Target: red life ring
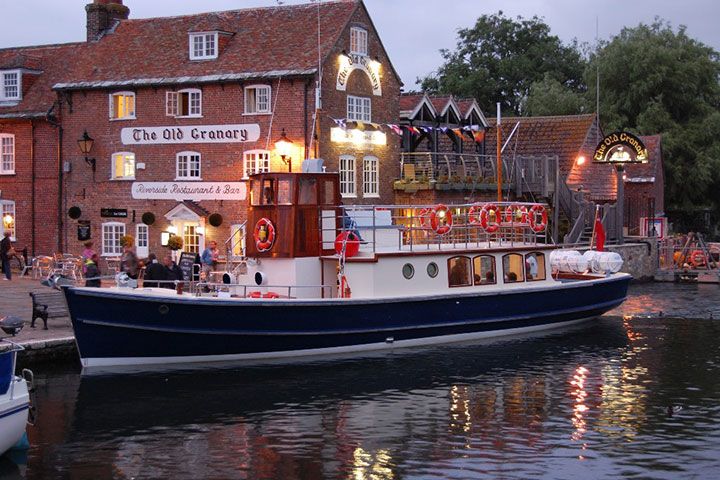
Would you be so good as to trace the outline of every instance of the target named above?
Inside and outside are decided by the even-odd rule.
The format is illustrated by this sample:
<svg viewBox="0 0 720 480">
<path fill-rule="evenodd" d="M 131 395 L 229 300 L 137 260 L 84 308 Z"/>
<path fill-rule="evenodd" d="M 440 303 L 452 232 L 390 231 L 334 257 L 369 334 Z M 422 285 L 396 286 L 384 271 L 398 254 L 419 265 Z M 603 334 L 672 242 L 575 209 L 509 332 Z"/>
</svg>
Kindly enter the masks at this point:
<svg viewBox="0 0 720 480">
<path fill-rule="evenodd" d="M 345 245 L 345 258 L 351 258 L 359 253 L 360 243 L 358 235 L 351 231 L 342 231 L 336 238 L 334 244 L 335 251 L 337 255 L 341 255 L 343 250 L 343 242 Z"/>
<path fill-rule="evenodd" d="M 273 223 L 267 218 L 263 217 L 256 223 L 253 235 L 256 247 L 259 252 L 265 252 L 271 249 L 274 243 L 275 237 L 275 229 Z"/>
<path fill-rule="evenodd" d="M 271 291 L 262 295 L 262 298 L 276 299 L 279 298 L 279 294 L 275 292 L 271 292 Z"/>
<path fill-rule="evenodd" d="M 476 225 L 480 225 L 481 221 L 480 214 L 482 206 L 478 203 L 475 203 L 469 208 L 468 213 L 468 220 L 469 224 Z"/>
<path fill-rule="evenodd" d="M 504 222 L 510 224 L 519 225 L 528 224 L 528 208 L 524 205 L 510 205 L 506 208 L 504 218 Z"/>
<path fill-rule="evenodd" d="M 499 220 L 500 216 L 498 208 L 495 204 L 484 204 L 480 212 L 480 223 L 482 228 L 488 233 L 492 233 L 498 230 L 499 226 Z"/>
<path fill-rule="evenodd" d="M 706 261 L 705 254 L 700 250 L 695 250 L 691 252 L 690 257 L 690 263 L 695 267 L 701 267 L 705 265 Z"/>
<path fill-rule="evenodd" d="M 419 218 L 420 226 L 423 228 L 430 228 L 429 220 L 430 220 L 429 216 L 432 211 L 432 209 L 428 208 L 422 208 L 418 213 L 417 217 Z"/>
<path fill-rule="evenodd" d="M 262 293 L 259 291 L 254 291 L 247 294 L 247 298 L 260 298 L 262 297 Z"/>
<path fill-rule="evenodd" d="M 530 227 L 535 233 L 539 233 L 544 231 L 547 225 L 548 219 L 547 211 L 543 205 L 534 205 L 530 208 L 529 215 L 529 223 Z M 540 216 L 540 221 L 538 221 L 538 216 Z"/>
<path fill-rule="evenodd" d="M 443 204 L 439 204 L 433 208 L 430 213 L 430 225 L 433 231 L 434 231 L 439 235 L 443 235 L 449 232 L 452 228 L 453 223 L 452 214 L 449 208 Z"/>
</svg>

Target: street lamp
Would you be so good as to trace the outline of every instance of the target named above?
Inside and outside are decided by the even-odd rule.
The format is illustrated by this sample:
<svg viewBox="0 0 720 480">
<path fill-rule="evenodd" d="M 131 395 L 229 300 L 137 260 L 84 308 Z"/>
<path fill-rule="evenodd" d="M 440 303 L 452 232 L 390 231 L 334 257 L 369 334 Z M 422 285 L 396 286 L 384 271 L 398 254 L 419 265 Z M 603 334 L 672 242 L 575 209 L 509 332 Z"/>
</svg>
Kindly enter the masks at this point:
<svg viewBox="0 0 720 480">
<path fill-rule="evenodd" d="M 96 162 L 95 158 L 89 158 L 88 155 L 92 148 L 94 143 L 94 139 L 88 135 L 87 131 L 85 130 L 81 139 L 78 140 L 78 145 L 82 154 L 86 157 L 84 159 L 87 164 L 91 166 L 93 173 L 96 169 Z"/>
<path fill-rule="evenodd" d="M 293 142 L 288 139 L 285 132 L 283 127 L 280 138 L 275 143 L 276 150 L 279 155 L 281 159 L 288 167 L 288 171 L 291 172 L 292 168 L 291 157 Z"/>
</svg>

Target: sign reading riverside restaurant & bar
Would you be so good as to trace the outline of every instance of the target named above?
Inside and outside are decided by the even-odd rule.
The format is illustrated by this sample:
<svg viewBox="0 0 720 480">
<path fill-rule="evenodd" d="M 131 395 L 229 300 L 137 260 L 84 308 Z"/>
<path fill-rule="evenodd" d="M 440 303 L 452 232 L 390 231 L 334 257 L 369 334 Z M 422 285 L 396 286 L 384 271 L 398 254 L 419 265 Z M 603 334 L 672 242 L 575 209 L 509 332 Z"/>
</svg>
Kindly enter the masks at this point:
<svg viewBox="0 0 720 480">
<path fill-rule="evenodd" d="M 616 132 L 608 135 L 597 145 L 593 158 L 593 161 L 597 163 L 612 163 L 616 164 L 631 163 L 646 163 L 648 159 L 647 149 L 641 140 L 633 134 L 626 132 Z"/>
<path fill-rule="evenodd" d="M 177 200 L 177 201 L 188 200 L 198 201 L 205 200 L 246 200 L 246 184 L 243 182 L 133 182 L 131 189 L 132 199 Z"/>
<path fill-rule="evenodd" d="M 121 140 L 124 145 L 133 145 L 154 144 L 233 143 L 253 142 L 258 140 L 260 135 L 260 128 L 258 124 L 232 124 L 228 125 L 204 125 L 182 126 L 138 127 L 130 127 L 121 129 Z"/>
</svg>

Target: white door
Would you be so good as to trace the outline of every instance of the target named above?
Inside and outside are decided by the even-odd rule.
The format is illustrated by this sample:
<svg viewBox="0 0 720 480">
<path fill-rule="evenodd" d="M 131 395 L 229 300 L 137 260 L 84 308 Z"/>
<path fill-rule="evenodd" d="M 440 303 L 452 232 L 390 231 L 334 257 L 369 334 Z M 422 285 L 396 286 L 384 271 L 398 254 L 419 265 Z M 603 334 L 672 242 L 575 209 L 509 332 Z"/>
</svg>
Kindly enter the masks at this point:
<svg viewBox="0 0 720 480">
<path fill-rule="evenodd" d="M 144 224 L 136 224 L 136 255 L 140 258 L 147 258 L 149 254 L 149 245 L 148 232 L 149 234 L 148 226 Z"/>
</svg>

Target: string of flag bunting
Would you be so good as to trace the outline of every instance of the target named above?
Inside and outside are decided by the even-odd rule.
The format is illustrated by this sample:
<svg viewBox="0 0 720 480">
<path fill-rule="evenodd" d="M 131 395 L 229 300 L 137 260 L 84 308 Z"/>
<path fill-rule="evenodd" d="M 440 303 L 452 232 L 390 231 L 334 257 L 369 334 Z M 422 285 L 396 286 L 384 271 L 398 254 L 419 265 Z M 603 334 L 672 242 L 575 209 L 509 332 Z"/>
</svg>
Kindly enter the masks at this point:
<svg viewBox="0 0 720 480">
<path fill-rule="evenodd" d="M 388 130 L 401 137 L 405 131 L 409 131 L 413 135 L 420 135 L 432 133 L 434 131 L 439 131 L 443 133 L 452 133 L 462 140 L 466 137 L 478 143 L 483 143 L 485 136 L 485 130 L 478 125 L 470 125 L 457 128 L 424 126 L 414 126 L 394 124 L 387 123 L 383 124 L 369 122 L 355 121 L 349 121 L 345 119 L 339 119 L 330 117 L 336 124 L 336 125 L 344 130 L 351 129 L 355 129 L 363 131 L 368 130 L 379 131 Z"/>
</svg>

